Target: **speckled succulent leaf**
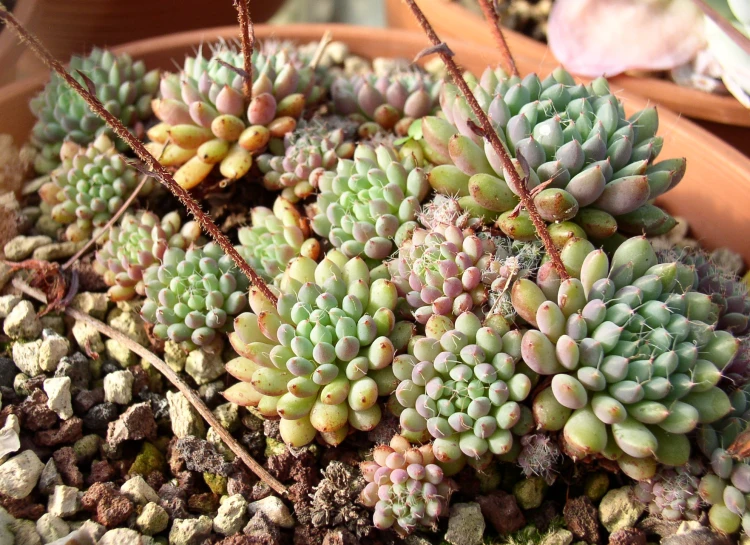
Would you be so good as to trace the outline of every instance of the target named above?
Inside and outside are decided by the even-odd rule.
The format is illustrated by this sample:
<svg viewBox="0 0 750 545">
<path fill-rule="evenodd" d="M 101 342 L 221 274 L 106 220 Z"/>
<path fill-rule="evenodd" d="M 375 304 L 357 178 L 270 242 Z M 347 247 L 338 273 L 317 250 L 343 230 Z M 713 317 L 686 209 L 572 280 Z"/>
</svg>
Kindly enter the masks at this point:
<svg viewBox="0 0 750 545">
<path fill-rule="evenodd" d="M 143 280 L 147 299 L 142 306 L 141 315 L 148 322 L 154 324 L 153 333 L 157 338 L 174 341 L 188 348 L 212 344 L 218 332 L 227 332 L 232 330 L 232 317 L 243 311 L 247 303 L 245 292 L 249 284 L 246 277 L 216 243 L 211 242 L 202 247 L 191 247 L 187 251 L 177 247 L 167 248 L 158 267 L 151 267 L 145 271 Z"/>
<path fill-rule="evenodd" d="M 293 446 L 302 446 L 313 440 L 318 432 L 325 442 L 335 445 L 342 441 L 350 428 L 368 431 L 380 422 L 381 412 L 377 397 L 390 394 L 396 386 L 391 364 L 396 351 L 404 348 L 412 334 L 412 324 L 396 321 L 394 313 L 398 299 L 395 286 L 389 280 L 371 278 L 369 269 L 361 258 L 349 258 L 335 249 L 319 264 L 306 257 L 298 257 L 289 264 L 280 283 L 280 296 L 275 306 L 250 294 L 252 311 L 241 314 L 234 322 L 233 348 L 258 367 L 251 373 L 237 375 L 261 395 L 257 402 L 258 409 L 263 415 L 281 417 L 280 431 L 284 441 Z"/>
<path fill-rule="evenodd" d="M 134 128 L 138 123 L 146 121 L 151 115 L 151 100 L 158 88 L 159 74 L 157 70 L 147 72 L 143 61 L 135 61 L 126 53 L 116 55 L 107 50 L 95 48 L 87 57 L 73 56 L 70 61 L 70 71 L 77 80 L 84 82 L 78 71 L 83 72 L 94 85 L 96 95 L 108 111 L 117 117 L 129 128 Z M 92 113 L 81 97 L 63 82 L 59 76 L 53 74 L 43 91 L 31 99 L 30 108 L 38 120 L 32 131 L 32 142 L 41 150 L 35 161 L 36 170 L 41 173 L 51 172 L 59 163 L 60 146 L 65 139 L 84 146 L 92 142 L 101 134 L 112 136 L 111 131 L 102 120 Z M 124 143 L 117 140 L 118 149 L 124 150 Z"/>
<path fill-rule="evenodd" d="M 361 464 L 361 471 L 367 483 L 361 494 L 361 500 L 367 507 L 374 508 L 373 525 L 382 531 L 392 527 L 403 538 L 418 529 L 435 529 L 439 517 L 446 514 L 451 493 L 455 486 L 450 479 L 445 479 L 443 471 L 437 464 L 428 444 L 418 448 L 412 447 L 406 437 L 395 435 L 389 445 L 378 445 L 373 452 L 373 461 L 366 461 Z"/>
<path fill-rule="evenodd" d="M 110 287 L 109 294 L 111 301 L 128 300 L 138 295 L 145 296 L 144 273 L 149 267 L 158 267 L 168 248 L 173 247 L 184 250 L 200 236 L 200 229 L 196 222 L 189 222 L 181 228 L 181 221 L 178 212 L 172 212 L 161 218 L 152 212 L 139 211 L 134 214 L 126 214 L 120 219 L 119 224 L 110 228 L 108 239 L 97 252 L 94 267 L 103 277 L 106 284 Z"/>
<path fill-rule="evenodd" d="M 340 159 L 335 172 L 324 172 L 318 179 L 317 213 L 311 223 L 315 233 L 330 240 L 333 245 L 349 257 L 360 256 L 370 260 L 373 265 L 380 265 L 408 235 L 416 226 L 415 220 L 420 208 L 420 204 L 428 194 L 429 186 L 425 172 L 410 157 L 400 160 L 394 149 L 384 145 L 373 148 L 364 143 L 358 145 L 354 153 L 353 160 Z"/>
<path fill-rule="evenodd" d="M 322 94 L 313 71 L 306 63 L 294 62 L 287 46 L 253 51 L 253 98 L 249 102 L 242 93 L 244 57 L 236 44 L 222 41 L 210 48 L 210 56 L 206 59 L 200 50 L 195 57 L 187 57 L 180 74 L 164 74 L 160 84 L 160 97 L 152 103 L 154 114 L 162 123 L 149 130 L 150 148 L 154 151 L 169 154 L 171 166 L 179 166 L 174 179 L 188 190 L 201 183 L 218 165 L 218 171 L 224 179 L 235 180 L 246 175 L 253 163 L 253 155 L 264 151 L 274 140 L 280 142 L 285 135 L 293 130 L 307 103 L 316 102 Z"/>
<path fill-rule="evenodd" d="M 251 213 L 252 225 L 238 229 L 240 245 L 236 247 L 241 256 L 260 274 L 269 282 L 280 282 L 282 274 L 291 260 L 301 255 L 316 260 L 320 257 L 321 250 L 319 241 L 310 237 L 309 228 L 294 204 L 281 197 L 277 197 L 272 210 L 262 206 L 254 208 Z"/>
<path fill-rule="evenodd" d="M 537 423 L 542 429 L 560 429 L 561 423 L 553 408 L 559 406 L 573 412 L 563 426 L 566 452 L 577 458 L 596 453 L 617 461 L 625 473 L 638 480 L 651 478 L 657 466 L 646 458 L 674 466 L 685 464 L 691 451 L 687 435 L 701 423 L 711 423 L 725 416 L 731 408 L 728 396 L 717 387 L 725 366 L 737 356 L 738 346 L 727 332 L 715 331 L 718 320 L 718 307 L 709 296 L 695 291 L 694 273 L 681 263 L 658 263 L 656 254 L 647 239 L 638 236 L 623 243 L 609 260 L 603 251 L 590 249 L 583 259 L 562 249 L 563 262 L 571 258 L 576 264 L 566 263 L 568 270 L 580 271 L 570 279 L 562 281 L 550 296 L 530 281 L 517 281 L 511 298 L 518 314 L 534 327 L 524 333 L 521 348 L 523 360 L 534 372 L 553 376 L 549 388 L 553 395 L 539 396 L 534 400 Z M 565 246 L 577 243 L 572 238 Z"/>
<path fill-rule="evenodd" d="M 139 171 L 119 155 L 112 140 L 103 134 L 86 147 L 80 147 L 68 141 L 62 146 L 60 154 L 61 163 L 51 174 L 54 185 L 50 187 L 58 192 L 54 199 L 56 203 L 51 211 L 52 218 L 59 223 L 67 226 L 66 235 L 69 240 L 80 241 L 92 235 L 96 229 L 103 227 L 119 209 L 134 190 L 138 182 Z M 153 181 L 149 181 L 139 194 L 146 195 L 153 187 Z"/>
<path fill-rule="evenodd" d="M 648 108 L 627 118 L 622 104 L 611 92 L 605 79 L 600 78 L 587 85 L 576 84 L 571 75 L 559 68 L 542 81 L 533 74 L 522 79 L 487 69 L 479 80 L 467 76 L 470 87 L 506 146 L 520 175 L 526 177 L 520 158 L 528 169 L 528 185 L 530 189 L 545 185 L 534 192 L 534 201 L 541 218 L 551 224 L 571 221 L 581 225 L 586 236 L 602 240 L 613 235 L 620 222 L 624 233 L 656 235 L 667 232 L 676 224 L 673 218 L 649 202 L 656 197 L 675 187 L 686 172 L 684 158 L 653 163 L 662 145 L 657 135 L 658 117 L 655 108 Z M 474 114 L 452 84 L 446 84 L 441 93 L 441 106 L 445 119 L 426 117 L 422 121 L 424 155 L 439 164 L 428 177 L 436 192 L 471 197 L 471 204 L 487 210 L 484 221 L 497 221 L 497 226 L 512 239 L 530 241 L 536 237 L 533 226 L 524 213 L 517 214 L 518 190 L 507 183 L 507 174 L 498 155 L 472 128 L 477 122 Z"/>
</svg>

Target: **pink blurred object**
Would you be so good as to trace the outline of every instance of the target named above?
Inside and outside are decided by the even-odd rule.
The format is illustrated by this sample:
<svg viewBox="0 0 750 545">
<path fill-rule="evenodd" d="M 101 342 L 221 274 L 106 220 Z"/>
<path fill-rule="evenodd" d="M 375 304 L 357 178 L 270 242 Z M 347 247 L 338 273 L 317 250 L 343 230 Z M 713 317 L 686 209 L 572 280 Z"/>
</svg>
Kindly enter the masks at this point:
<svg viewBox="0 0 750 545">
<path fill-rule="evenodd" d="M 548 42 L 551 50 L 559 62 L 568 70 L 578 75 L 591 77 L 616 75 L 629 70 L 668 70 L 690 61 L 705 46 L 703 13 L 689 0 L 555 0 L 548 23 Z"/>
</svg>

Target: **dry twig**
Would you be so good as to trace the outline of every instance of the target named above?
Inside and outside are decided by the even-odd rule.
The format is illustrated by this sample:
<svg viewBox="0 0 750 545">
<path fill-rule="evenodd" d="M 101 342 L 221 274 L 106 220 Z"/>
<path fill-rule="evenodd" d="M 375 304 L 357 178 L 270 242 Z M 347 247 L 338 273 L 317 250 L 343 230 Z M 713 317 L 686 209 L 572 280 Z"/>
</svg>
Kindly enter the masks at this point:
<svg viewBox="0 0 750 545">
<path fill-rule="evenodd" d="M 248 468 L 280 495 L 285 495 L 287 491 L 285 486 L 266 471 L 257 461 L 253 459 L 229 432 L 221 424 L 195 391 L 188 386 L 164 361 L 148 350 L 125 335 L 96 319 L 81 311 L 69 307 L 64 309 L 65 313 L 75 320 L 88 324 L 104 335 L 119 342 L 130 350 L 150 363 L 179 390 L 196 410 L 217 433 L 225 444 L 246 464 Z M 12 285 L 27 295 L 45 304 L 46 298 L 42 292 L 31 287 L 18 278 L 13 278 Z"/>
<path fill-rule="evenodd" d="M 226 236 L 220 230 L 206 213 L 202 211 L 200 204 L 182 187 L 176 182 L 170 173 L 123 124 L 119 119 L 106 110 L 98 98 L 76 80 L 33 34 L 29 31 L 0 3 L 0 20 L 6 21 L 6 26 L 17 34 L 44 63 L 47 67 L 55 72 L 75 91 L 83 98 L 93 112 L 105 121 L 114 132 L 127 143 L 133 151 L 151 170 L 152 175 L 160 181 L 173 194 L 177 197 L 186 208 L 198 221 L 202 227 L 232 259 L 238 267 L 249 279 L 274 305 L 278 299 L 263 280 L 249 264 L 245 262 Z"/>
<path fill-rule="evenodd" d="M 244 61 L 243 93 L 247 101 L 252 100 L 253 70 L 252 59 L 252 54 L 255 44 L 254 26 L 249 11 L 249 0 L 234 0 L 234 5 L 238 13 L 238 20 L 240 27 L 242 49 Z"/>
<path fill-rule="evenodd" d="M 490 4 L 489 0 L 478 0 L 480 6 L 483 12 L 485 18 L 496 41 L 504 61 L 506 67 L 513 76 L 518 76 L 519 72 L 516 65 L 508 44 L 502 32 L 500 18 L 494 7 Z"/>
<path fill-rule="evenodd" d="M 501 161 L 506 172 L 507 181 L 519 196 L 522 204 L 528 212 L 531 220 L 549 255 L 561 279 L 568 279 L 569 275 L 552 240 L 545 223 L 537 211 L 531 194 L 525 180 L 519 176 L 511 157 L 493 127 L 487 115 L 482 109 L 465 81 L 461 72 L 451 55 L 446 52 L 446 48 L 440 47 L 443 43 L 437 35 L 422 11 L 414 0 L 404 0 L 409 6 L 413 12 L 415 17 L 441 58 L 452 78 L 480 123 L 480 126 L 475 128 L 489 142 Z M 524 167 L 525 163 L 519 155 L 519 163 Z M 527 164 L 524 170 L 528 168 Z"/>
</svg>

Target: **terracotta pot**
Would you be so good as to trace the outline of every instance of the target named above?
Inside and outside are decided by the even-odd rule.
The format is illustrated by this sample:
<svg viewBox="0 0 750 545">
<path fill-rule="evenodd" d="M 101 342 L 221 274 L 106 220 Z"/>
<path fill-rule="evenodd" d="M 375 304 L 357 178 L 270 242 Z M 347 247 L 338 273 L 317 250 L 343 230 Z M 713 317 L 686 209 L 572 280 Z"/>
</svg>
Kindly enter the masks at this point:
<svg viewBox="0 0 750 545">
<path fill-rule="evenodd" d="M 683 87 L 662 79 L 621 75 L 610 79 L 614 87 L 638 94 L 657 104 L 668 107 L 674 111 L 695 119 L 741 127 L 750 128 L 750 112 L 731 96 L 719 96 Z M 457 3 L 444 0 L 423 0 L 420 4 L 436 31 L 442 36 L 468 40 L 487 46 L 494 47 L 496 43 L 484 18 Z M 549 72 L 558 64 L 546 45 L 519 33 L 505 28 L 504 34 L 514 54 L 522 51 L 524 55 L 537 59 L 536 71 Z M 386 0 L 388 24 L 390 28 L 419 29 L 410 10 L 401 0 Z M 750 130 L 744 130 L 737 142 L 745 145 L 744 150 L 750 155 Z"/>
<path fill-rule="evenodd" d="M 85 52 L 94 46 L 109 46 L 180 31 L 231 24 L 236 20 L 236 13 L 231 0 L 127 0 L 18 0 L 15 13 L 22 23 L 39 37 L 59 60 L 67 60 L 71 55 Z M 0 36 L 0 84 L 44 70 L 43 66 L 21 46 L 13 34 L 4 32 Z M 259 23 L 265 21 L 275 13 L 284 0 L 262 0 L 251 2 L 250 9 L 254 21 Z M 21 63 L 15 62 L 23 52 Z"/>
<path fill-rule="evenodd" d="M 750 207 L 750 159 L 688 120 L 663 107 L 660 111 L 660 133 L 666 137 L 661 157 L 685 156 L 688 160 L 687 174 L 679 186 L 659 201 L 670 212 L 687 218 L 695 235 L 708 248 L 727 246 L 741 253 L 750 263 L 750 237 L 746 232 Z M 331 25 L 296 25 L 273 27 L 260 25 L 255 28 L 258 38 L 274 37 L 305 42 L 319 39 L 325 30 L 332 30 L 334 39 L 347 43 L 353 53 L 367 57 L 382 56 L 412 58 L 427 45 L 427 39 L 421 34 L 405 31 Z M 186 53 L 192 53 L 197 44 L 222 38 L 233 38 L 238 32 L 234 26 L 171 35 L 128 44 L 118 47 L 145 61 L 148 67 L 174 68 L 173 60 L 181 60 Z M 0 89 L 0 133 L 10 133 L 19 141 L 26 138 L 35 120 L 27 108 L 29 98 L 43 86 L 45 78 L 40 78 L 16 83 Z M 459 63 L 479 74 L 485 66 L 499 63 L 499 55 L 495 49 L 451 40 L 450 45 Z M 650 102 L 626 91 L 621 94 L 629 114 L 645 107 Z M 538 60 L 520 53 L 515 57 L 522 73 L 538 69 Z"/>
<path fill-rule="evenodd" d="M 15 78 L 16 71 L 15 67 L 18 59 L 24 51 L 24 47 L 19 45 L 17 37 L 12 32 L 3 30 L 0 33 L 0 84 L 7 83 Z M 32 20 L 37 10 L 39 0 L 20 0 L 12 11 L 13 15 L 25 26 L 30 26 Z"/>
</svg>

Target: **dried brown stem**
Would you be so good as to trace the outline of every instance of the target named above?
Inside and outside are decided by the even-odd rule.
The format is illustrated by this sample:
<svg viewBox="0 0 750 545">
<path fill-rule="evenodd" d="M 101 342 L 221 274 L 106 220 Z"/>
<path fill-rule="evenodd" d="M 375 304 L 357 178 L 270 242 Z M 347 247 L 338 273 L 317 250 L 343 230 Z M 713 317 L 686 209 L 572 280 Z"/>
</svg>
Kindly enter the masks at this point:
<svg viewBox="0 0 750 545">
<path fill-rule="evenodd" d="M 105 226 L 101 229 L 97 235 L 93 237 L 77 252 L 62 266 L 62 270 L 66 270 L 79 260 L 85 253 L 101 239 L 125 212 L 133 201 L 136 199 L 149 177 L 144 175 L 136 188 Z"/>
<path fill-rule="evenodd" d="M 67 308 L 63 311 L 72 318 L 85 323 L 95 328 L 99 332 L 121 344 L 150 363 L 174 385 L 185 397 L 196 410 L 217 433 L 223 441 L 247 466 L 252 471 L 275 491 L 281 495 L 285 495 L 287 491 L 285 486 L 266 471 L 257 461 L 253 459 L 229 432 L 221 424 L 195 391 L 188 386 L 164 361 L 148 350 L 125 335 L 98 320 L 83 312 L 72 308 Z M 13 278 L 12 285 L 27 295 L 45 304 L 46 298 L 42 292 L 29 286 L 19 278 Z"/>
<path fill-rule="evenodd" d="M 102 118 L 117 135 L 124 140 L 133 151 L 151 170 L 153 174 L 172 194 L 176 196 L 191 214 L 195 217 L 202 227 L 232 259 L 238 267 L 259 290 L 275 305 L 277 299 L 267 285 L 251 266 L 245 262 L 226 236 L 221 231 L 206 213 L 202 211 L 200 204 L 182 187 L 175 181 L 170 173 L 123 124 L 119 119 L 106 110 L 98 98 L 77 81 L 31 32 L 25 29 L 17 19 L 0 3 L 0 19 L 6 22 L 8 28 L 12 29 L 49 68 L 54 71 L 75 91 L 81 96 L 95 114 Z"/>
<path fill-rule="evenodd" d="M 482 135 L 490 144 L 499 157 L 506 172 L 506 177 L 511 186 L 519 196 L 522 204 L 528 212 L 531 220 L 549 255 L 558 273 L 562 279 L 568 279 L 569 275 L 552 240 L 548 230 L 546 224 L 537 211 L 530 192 L 524 180 L 520 178 L 511 157 L 493 127 L 487 115 L 482 109 L 464 79 L 460 70 L 446 49 L 438 47 L 443 43 L 437 35 L 422 11 L 414 0 L 404 0 L 409 6 L 413 12 L 415 17 L 429 39 L 436 48 L 437 53 L 447 68 L 454 82 L 459 88 L 462 94 L 480 123 Z"/>
<path fill-rule="evenodd" d="M 503 58 L 505 66 L 511 75 L 515 76 L 519 76 L 519 72 L 516 65 L 508 44 L 501 29 L 500 18 L 494 7 L 490 4 L 489 0 L 477 0 L 483 12 L 484 16 L 497 43 L 497 46 Z"/>
<path fill-rule="evenodd" d="M 252 58 L 252 54 L 255 44 L 254 26 L 249 11 L 249 0 L 234 0 L 234 5 L 237 10 L 240 28 L 242 49 L 244 60 L 244 70 L 246 74 L 243 81 L 243 93 L 247 101 L 252 100 L 253 71 Z"/>
</svg>

